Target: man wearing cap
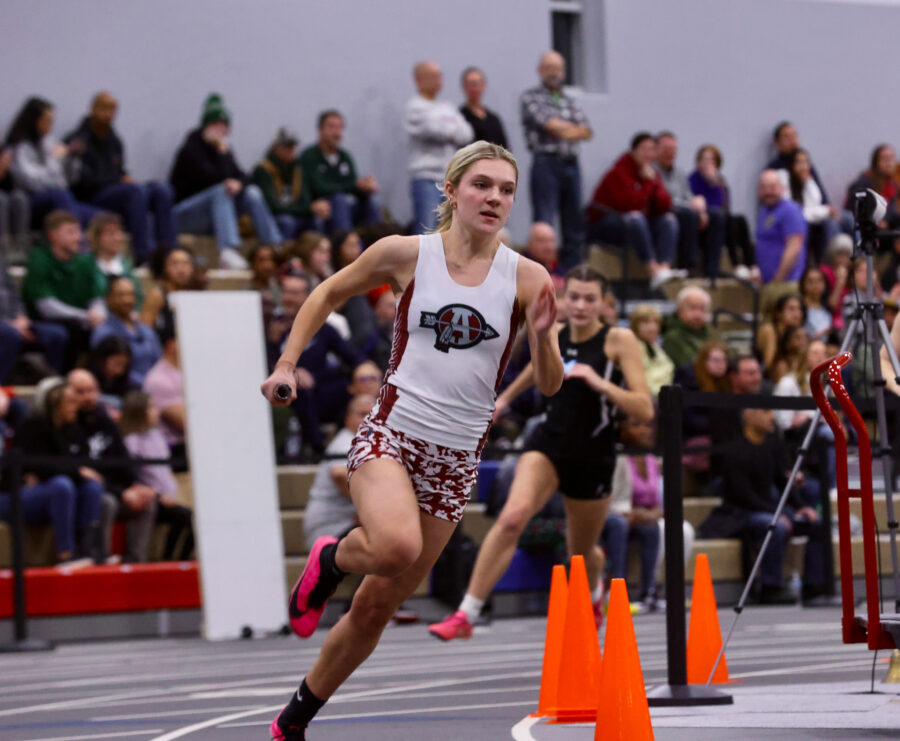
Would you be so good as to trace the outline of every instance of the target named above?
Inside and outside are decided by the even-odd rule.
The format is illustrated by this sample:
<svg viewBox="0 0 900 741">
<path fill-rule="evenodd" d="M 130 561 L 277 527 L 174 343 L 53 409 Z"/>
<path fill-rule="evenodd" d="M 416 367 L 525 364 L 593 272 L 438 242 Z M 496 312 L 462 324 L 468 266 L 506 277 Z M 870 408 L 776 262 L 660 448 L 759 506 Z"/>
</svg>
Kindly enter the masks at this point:
<svg viewBox="0 0 900 741">
<path fill-rule="evenodd" d="M 286 127 L 280 127 L 264 159 L 254 169 L 252 178 L 261 191 L 271 212 L 274 216 L 284 239 L 295 239 L 302 230 L 316 228 L 310 206 L 310 196 L 301 166 L 296 156 L 296 149 L 299 141 L 295 133 Z"/>
<path fill-rule="evenodd" d="M 237 249 L 241 244 L 238 222 L 238 214 L 249 213 L 261 242 L 268 244 L 280 244 L 282 236 L 259 187 L 245 184 L 247 177 L 236 161 L 228 137 L 230 130 L 230 116 L 220 96 L 212 93 L 204 103 L 200 127 L 190 132 L 176 155 L 170 178 L 176 196 L 175 217 L 179 232 L 199 234 L 215 234 L 224 266 L 246 268 L 247 264 Z"/>
<path fill-rule="evenodd" d="M 353 157 L 340 146 L 344 131 L 345 123 L 342 115 L 338 110 L 330 109 L 320 113 L 317 121 L 318 142 L 304 150 L 300 157 L 300 162 L 311 201 L 311 208 L 318 222 L 315 227 L 320 231 L 349 230 L 360 224 L 369 225 L 380 222 L 380 208 L 374 197 L 378 190 L 378 183 L 370 173 L 358 178 Z"/>
</svg>

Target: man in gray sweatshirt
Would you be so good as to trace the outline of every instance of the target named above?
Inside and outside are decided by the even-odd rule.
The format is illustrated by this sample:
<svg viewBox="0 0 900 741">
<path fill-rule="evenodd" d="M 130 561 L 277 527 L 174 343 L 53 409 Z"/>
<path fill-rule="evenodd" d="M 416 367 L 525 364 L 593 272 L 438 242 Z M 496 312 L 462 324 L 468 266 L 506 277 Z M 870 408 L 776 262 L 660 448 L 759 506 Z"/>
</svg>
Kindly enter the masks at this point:
<svg viewBox="0 0 900 741">
<path fill-rule="evenodd" d="M 414 78 L 418 93 L 407 102 L 405 114 L 405 127 L 410 139 L 410 154 L 409 169 L 415 233 L 421 234 L 433 229 L 436 224 L 436 209 L 443 197 L 443 179 L 447 165 L 457 149 L 473 140 L 474 134 L 472 128 L 455 106 L 450 103 L 436 100 L 442 88 L 442 72 L 436 63 L 424 60 L 414 67 Z"/>
</svg>

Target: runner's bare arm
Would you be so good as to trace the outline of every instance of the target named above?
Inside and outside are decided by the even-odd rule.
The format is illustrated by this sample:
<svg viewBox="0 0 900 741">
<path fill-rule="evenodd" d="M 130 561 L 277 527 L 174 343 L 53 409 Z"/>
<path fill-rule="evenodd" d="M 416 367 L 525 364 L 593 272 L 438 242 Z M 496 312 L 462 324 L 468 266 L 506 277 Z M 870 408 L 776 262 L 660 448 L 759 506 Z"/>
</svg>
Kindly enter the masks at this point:
<svg viewBox="0 0 900 741">
<path fill-rule="evenodd" d="M 619 366 L 623 374 L 627 388 L 623 388 L 608 382 L 602 392 L 624 412 L 643 421 L 651 421 L 655 415 L 637 338 L 630 329 L 615 327 L 609 330 L 606 342 L 609 349 L 608 357 Z"/>
<path fill-rule="evenodd" d="M 556 320 L 557 308 L 554 288 L 548 272 L 544 267 L 533 261 L 524 257 L 519 260 L 517 276 L 517 293 L 525 311 L 525 316 L 532 361 L 531 361 L 533 380 L 538 389 L 546 396 L 551 396 L 558 391 L 562 383 L 564 375 L 563 365 L 558 343 L 558 333 Z"/>
<path fill-rule="evenodd" d="M 414 275 L 418 252 L 418 237 L 389 236 L 378 241 L 362 253 L 359 258 L 323 282 L 312 291 L 295 318 L 287 341 L 273 373 L 261 388 L 263 395 L 272 403 L 281 406 L 289 404 L 296 395 L 296 383 L 293 377 L 294 368 L 298 358 L 311 339 L 322 326 L 330 313 L 343 304 L 352 296 L 361 294 L 386 283 L 390 284 L 395 293 L 402 293 Z M 275 387 L 283 384 L 290 386 L 292 394 L 289 399 L 274 398 Z"/>
</svg>

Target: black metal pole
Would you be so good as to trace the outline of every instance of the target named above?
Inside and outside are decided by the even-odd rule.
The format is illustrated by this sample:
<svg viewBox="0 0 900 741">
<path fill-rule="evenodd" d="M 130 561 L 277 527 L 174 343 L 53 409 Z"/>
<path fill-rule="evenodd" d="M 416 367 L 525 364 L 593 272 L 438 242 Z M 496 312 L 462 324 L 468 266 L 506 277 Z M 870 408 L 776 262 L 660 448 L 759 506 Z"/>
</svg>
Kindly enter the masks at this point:
<svg viewBox="0 0 900 741">
<path fill-rule="evenodd" d="M 683 391 L 680 386 L 663 386 L 660 392 L 659 434 L 662 440 L 664 496 L 666 609 L 668 684 L 657 687 L 647 693 L 648 703 L 653 706 L 674 706 L 720 704 L 731 704 L 734 700 L 731 696 L 702 685 L 688 685 L 686 658 L 686 623 L 685 608 L 686 596 L 683 526 L 683 437 L 682 433 Z"/>
<path fill-rule="evenodd" d="M 11 502 L 12 547 L 14 628 L 14 641 L 10 644 L 0 644 L 0 653 L 46 650 L 53 648 L 51 643 L 37 639 L 29 639 L 27 632 L 24 542 L 25 523 L 21 500 L 23 477 L 23 455 L 21 450 L 14 448 L 7 453 L 6 467 L 9 472 L 9 482 Z"/>
</svg>

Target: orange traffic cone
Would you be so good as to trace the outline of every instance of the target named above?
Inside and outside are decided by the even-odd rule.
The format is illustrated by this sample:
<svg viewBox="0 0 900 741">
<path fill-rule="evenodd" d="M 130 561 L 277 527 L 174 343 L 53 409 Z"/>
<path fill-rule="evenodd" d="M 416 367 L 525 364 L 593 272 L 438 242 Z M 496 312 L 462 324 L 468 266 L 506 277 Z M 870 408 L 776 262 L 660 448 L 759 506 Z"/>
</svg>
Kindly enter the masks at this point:
<svg viewBox="0 0 900 741">
<path fill-rule="evenodd" d="M 558 689 L 558 683 L 564 633 L 568 587 L 564 565 L 555 565 L 553 569 L 549 600 L 548 617 L 538 708 L 533 717 L 554 715 Z"/>
<path fill-rule="evenodd" d="M 599 698 L 594 737 L 595 741 L 652 741 L 654 737 L 625 581 L 621 579 L 613 579 L 611 584 L 606 632 L 599 686 Z"/>
<path fill-rule="evenodd" d="M 562 647 L 558 678 L 558 689 L 555 707 L 556 723 L 592 722 L 596 716 L 598 685 L 601 655 L 583 556 L 575 555 L 571 561 Z"/>
<path fill-rule="evenodd" d="M 689 684 L 706 684 L 722 645 L 722 640 L 718 618 L 712 580 L 707 555 L 701 553 L 696 556 L 687 645 L 687 680 Z M 713 678 L 712 683 L 729 683 L 729 679 L 726 659 L 723 654 Z"/>
</svg>

